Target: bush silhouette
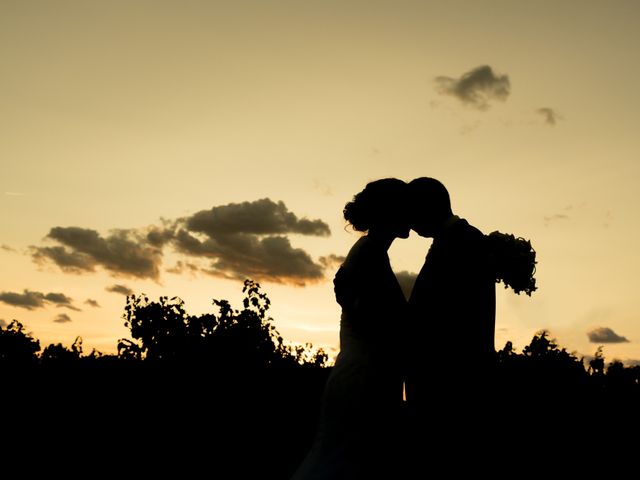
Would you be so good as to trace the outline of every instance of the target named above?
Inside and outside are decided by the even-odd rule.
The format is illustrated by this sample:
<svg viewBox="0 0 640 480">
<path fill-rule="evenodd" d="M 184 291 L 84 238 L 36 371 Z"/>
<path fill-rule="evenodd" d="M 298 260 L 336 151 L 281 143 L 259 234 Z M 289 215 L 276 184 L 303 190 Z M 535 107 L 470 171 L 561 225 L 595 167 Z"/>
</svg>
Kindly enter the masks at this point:
<svg viewBox="0 0 640 480">
<path fill-rule="evenodd" d="M 323 367 L 328 359 L 326 353 L 321 349 L 313 351 L 311 345 L 301 347 L 287 346 L 273 324 L 273 319 L 266 316 L 271 302 L 257 283 L 247 279 L 244 285 L 243 310 L 234 309 L 227 300 L 212 300 L 218 312 L 197 316 L 187 314 L 182 299 L 163 296 L 156 302 L 151 301 L 145 296 L 128 296 L 124 318 L 134 340 L 120 339 L 118 346 L 119 356 L 123 358 L 136 359 L 144 358 L 147 362 L 168 364 L 187 363 L 210 367 L 247 370 L 266 367 L 308 365 Z"/>
<path fill-rule="evenodd" d="M 98 365 L 123 368 L 134 365 L 160 366 L 164 365 L 205 368 L 214 371 L 258 371 L 266 368 L 283 370 L 301 367 L 308 369 L 326 369 L 328 356 L 322 349 L 314 349 L 311 344 L 299 345 L 288 344 L 278 332 L 268 314 L 270 300 L 257 283 L 246 279 L 243 289 L 244 297 L 241 309 L 236 309 L 226 300 L 213 300 L 214 312 L 197 315 L 189 315 L 181 298 L 163 296 L 153 302 L 146 295 L 128 296 L 123 317 L 132 339 L 119 339 L 117 355 L 104 355 L 94 350 L 89 354 L 84 354 L 80 337 L 68 348 L 59 343 L 49 345 L 41 351 L 40 342 L 25 331 L 25 326 L 15 319 L 7 327 L 0 327 L 0 366 L 6 371 L 22 367 L 53 366 L 61 368 L 81 364 L 88 367 Z M 529 344 L 519 353 L 515 351 L 512 342 L 507 342 L 502 350 L 496 352 L 497 379 L 506 388 L 522 388 L 540 392 L 556 389 L 586 389 L 636 392 L 640 390 L 640 366 L 627 366 L 615 360 L 607 366 L 601 346 L 586 366 L 583 358 L 579 358 L 558 345 L 545 330 L 535 334 Z M 445 366 L 447 358 L 433 365 L 434 372 Z"/>
<path fill-rule="evenodd" d="M 18 320 L 13 320 L 6 328 L 0 327 L 0 366 L 9 367 L 22 367 L 35 364 L 38 360 L 37 353 L 40 349 L 39 341 L 33 338 L 30 334 L 25 332 L 24 326 Z"/>
<path fill-rule="evenodd" d="M 70 348 L 64 347 L 61 343 L 51 344 L 44 348 L 40 356 L 41 362 L 45 365 L 54 365 L 60 367 L 71 367 L 79 364 L 82 356 L 82 337 L 76 337 L 76 339 Z"/>
<path fill-rule="evenodd" d="M 41 350 L 39 341 L 31 336 L 17 320 L 0 329 L 0 366 L 4 391 L 12 393 L 15 404 L 32 413 L 28 420 L 18 417 L 16 432 L 65 431 L 67 420 L 90 406 L 82 418 L 105 435 L 104 453 L 124 447 L 143 468 L 160 473 L 166 462 L 176 461 L 180 468 L 199 472 L 210 467 L 213 454 L 216 473 L 234 471 L 237 478 L 288 478 L 306 453 L 314 436 L 324 388 L 329 372 L 326 353 L 309 345 L 289 345 L 277 331 L 269 314 L 270 300 L 257 283 L 249 280 L 244 283 L 242 308 L 235 309 L 227 300 L 213 300 L 213 312 L 190 316 L 181 298 L 161 296 L 156 302 L 143 295 L 128 297 L 123 316 L 132 338 L 118 340 L 118 355 L 104 355 L 95 350 L 85 355 L 80 336 L 69 348 L 57 342 Z M 629 424 L 636 415 L 640 395 L 640 366 L 627 366 L 615 360 L 607 364 L 601 346 L 588 364 L 556 343 L 545 330 L 540 332 L 518 353 L 509 341 L 496 354 L 495 375 L 482 385 L 460 390 L 469 396 L 442 406 L 433 419 L 444 422 L 440 433 L 458 443 L 458 436 L 481 432 L 483 427 L 504 433 L 495 440 L 503 451 L 515 453 L 543 444 L 560 450 L 572 435 L 611 434 L 612 429 Z M 447 371 L 448 356 L 434 360 L 433 371 Z M 463 385 L 467 377 L 463 370 L 454 383 Z M 448 351 L 452 357 L 460 354 L 453 342 Z M 585 420 L 603 418 L 601 423 L 587 423 Z M 9 415 L 5 415 L 5 429 L 9 430 Z M 439 448 L 448 449 L 446 441 Z"/>
</svg>

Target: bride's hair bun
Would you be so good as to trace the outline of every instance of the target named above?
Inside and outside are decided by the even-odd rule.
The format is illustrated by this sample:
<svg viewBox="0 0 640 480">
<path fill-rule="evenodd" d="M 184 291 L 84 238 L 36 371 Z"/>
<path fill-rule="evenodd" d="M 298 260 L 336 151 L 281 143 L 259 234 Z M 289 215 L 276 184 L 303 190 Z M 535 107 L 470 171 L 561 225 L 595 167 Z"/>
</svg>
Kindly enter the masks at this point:
<svg viewBox="0 0 640 480">
<path fill-rule="evenodd" d="M 364 232 L 368 231 L 374 224 L 396 213 L 396 209 L 400 207 L 400 202 L 402 202 L 406 193 L 407 185 L 404 181 L 394 178 L 385 178 L 368 183 L 364 190 L 355 195 L 352 200 L 346 204 L 343 210 L 344 219 L 357 231 Z"/>
<path fill-rule="evenodd" d="M 362 198 L 362 192 L 354 197 L 353 201 L 347 203 L 344 208 L 343 212 L 344 218 L 355 230 L 364 232 L 369 230 L 370 226 L 368 207 L 366 200 Z"/>
</svg>

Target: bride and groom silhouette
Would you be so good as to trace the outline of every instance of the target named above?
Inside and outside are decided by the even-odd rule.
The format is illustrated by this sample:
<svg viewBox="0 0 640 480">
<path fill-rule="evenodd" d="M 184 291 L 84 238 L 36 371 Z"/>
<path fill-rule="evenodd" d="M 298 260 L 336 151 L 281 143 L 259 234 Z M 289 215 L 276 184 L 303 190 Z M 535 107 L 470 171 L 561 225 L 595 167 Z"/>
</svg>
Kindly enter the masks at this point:
<svg viewBox="0 0 640 480">
<path fill-rule="evenodd" d="M 316 437 L 308 454 L 293 476 L 293 480 L 329 479 L 394 478 L 400 474 L 410 479 L 424 459 L 428 437 L 447 433 L 440 425 L 465 424 L 483 416 L 477 409 L 490 378 L 494 352 L 495 308 L 495 277 L 491 270 L 485 235 L 465 220 L 453 214 L 447 189 L 438 180 L 422 177 L 407 183 L 394 177 L 372 181 L 344 207 L 344 218 L 355 230 L 367 233 L 356 241 L 336 274 L 334 281 L 336 300 L 342 308 L 340 328 L 340 351 L 325 387 Z M 411 228 L 422 237 L 434 238 L 407 302 L 391 266 L 387 251 L 396 238 L 408 238 Z M 403 402 L 403 385 L 406 398 Z"/>
</svg>

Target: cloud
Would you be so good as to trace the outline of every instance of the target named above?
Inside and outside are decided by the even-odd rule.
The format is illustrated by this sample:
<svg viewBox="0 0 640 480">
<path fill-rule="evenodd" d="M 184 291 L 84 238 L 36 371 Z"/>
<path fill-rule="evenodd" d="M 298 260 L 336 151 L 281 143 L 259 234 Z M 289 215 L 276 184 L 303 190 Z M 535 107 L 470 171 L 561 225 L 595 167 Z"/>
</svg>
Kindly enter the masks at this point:
<svg viewBox="0 0 640 480">
<path fill-rule="evenodd" d="M 133 230 L 116 230 L 106 237 L 102 237 L 97 231 L 78 227 L 53 227 L 47 237 L 63 245 L 52 247 L 31 247 L 33 259 L 40 264 L 47 259 L 58 265 L 63 271 L 76 273 L 93 272 L 98 265 L 116 276 L 143 278 L 158 280 L 162 255 L 161 249 L 147 242 L 141 234 Z"/>
<path fill-rule="evenodd" d="M 78 311 L 82 311 L 71 303 L 74 301 L 69 297 L 61 293 L 49 293 L 44 296 L 44 299 L 47 301 L 55 304 L 59 307 L 63 307 L 71 310 Z"/>
<path fill-rule="evenodd" d="M 30 195 L 28 193 L 20 192 L 4 192 L 5 195 L 8 196 L 19 197 L 26 196 Z"/>
<path fill-rule="evenodd" d="M 40 247 L 30 246 L 33 260 L 38 264 L 43 264 L 50 260 L 56 264 L 64 271 L 70 273 L 74 273 L 91 272 L 95 271 L 96 262 L 86 255 L 71 251 L 71 252 L 60 246 L 50 247 Z"/>
<path fill-rule="evenodd" d="M 346 257 L 333 254 L 328 255 L 319 257 L 318 262 L 326 268 L 331 268 L 336 267 L 340 265 L 345 261 Z"/>
<path fill-rule="evenodd" d="M 4 328 L 8 326 L 8 322 L 3 319 L 0 319 L 0 328 Z"/>
<path fill-rule="evenodd" d="M 33 260 L 41 264 L 52 262 L 65 272 L 81 274 L 95 271 L 100 267 L 108 271 L 115 277 L 129 277 L 158 280 L 165 249 L 172 248 L 179 253 L 206 261 L 206 267 L 183 259 L 164 271 L 178 274 L 200 272 L 221 277 L 243 280 L 247 278 L 299 285 L 324 278 L 324 271 L 335 263 L 331 254 L 316 261 L 304 250 L 291 245 L 289 235 L 301 235 L 325 237 L 331 234 L 328 224 L 321 220 L 300 217 L 289 210 L 283 202 L 265 198 L 254 201 L 221 205 L 173 220 L 161 219 L 161 224 L 138 229 L 114 230 L 104 236 L 94 230 L 78 227 L 53 227 L 46 238 L 59 243 L 54 246 L 30 246 Z"/>
<path fill-rule="evenodd" d="M 40 292 L 36 292 L 25 289 L 23 293 L 11 292 L 0 292 L 0 301 L 9 305 L 26 309 L 31 310 L 44 307 L 45 304 L 44 299 L 44 294 Z"/>
<path fill-rule="evenodd" d="M 182 274 L 187 272 L 193 275 L 201 270 L 197 265 L 189 262 L 177 261 L 173 268 L 172 267 L 165 270 L 169 273 L 176 274 Z"/>
<path fill-rule="evenodd" d="M 57 316 L 53 321 L 53 322 L 58 323 L 67 323 L 72 321 L 72 319 L 66 314 L 63 313 L 58 315 Z"/>
<path fill-rule="evenodd" d="M 0 292 L 0 302 L 16 307 L 32 310 L 45 307 L 48 302 L 56 305 L 78 311 L 79 309 L 72 304 L 73 300 L 69 297 L 61 293 L 49 293 L 45 294 L 41 292 L 25 289 L 22 293 L 14 292 Z"/>
<path fill-rule="evenodd" d="M 598 327 L 586 333 L 591 343 L 622 343 L 629 342 L 628 339 L 615 333 L 611 328 L 603 327 Z"/>
<path fill-rule="evenodd" d="M 282 201 L 276 203 L 267 198 L 251 202 L 233 203 L 198 212 L 185 220 L 186 228 L 191 231 L 205 234 L 211 237 L 218 235 L 241 234 L 254 234 L 259 235 L 293 233 L 306 235 L 329 236 L 331 232 L 328 225 L 320 219 L 310 220 L 306 218 L 299 219 L 294 213 L 290 212 Z"/>
<path fill-rule="evenodd" d="M 549 226 L 552 222 L 568 220 L 570 218 L 569 215 L 565 214 L 552 214 L 554 215 L 545 216 L 544 218 L 544 222 L 545 226 Z"/>
<path fill-rule="evenodd" d="M 5 244 L 1 244 L 3 245 L 0 245 L 0 249 L 4 250 L 5 251 L 13 253 L 17 252 L 16 249 L 13 248 Z"/>
<path fill-rule="evenodd" d="M 401 271 L 396 273 L 396 277 L 404 294 L 407 299 L 409 298 L 417 277 L 416 273 L 405 271 Z"/>
<path fill-rule="evenodd" d="M 85 304 L 95 308 L 100 308 L 100 306 L 98 302 L 96 300 L 92 299 L 88 299 L 84 301 Z"/>
<path fill-rule="evenodd" d="M 146 242 L 155 247 L 162 247 L 168 243 L 173 239 L 175 226 L 170 222 L 163 219 L 164 226 L 152 226 L 148 228 L 145 238 Z"/>
<path fill-rule="evenodd" d="M 198 212 L 177 222 L 178 227 L 173 238 L 173 244 L 177 251 L 190 256 L 206 258 L 210 262 L 209 266 L 201 270 L 208 274 L 221 277 L 241 280 L 248 278 L 303 286 L 309 281 L 317 281 L 323 279 L 328 257 L 316 263 L 306 251 L 292 246 L 286 234 L 297 234 L 317 236 L 330 236 L 330 227 L 320 219 L 299 218 L 293 213 L 289 211 L 283 202 L 275 202 L 267 198 L 252 202 L 233 203 Z"/>
<path fill-rule="evenodd" d="M 553 109 L 545 107 L 546 108 L 540 108 L 535 111 L 539 114 L 544 118 L 545 123 L 552 126 L 556 125 L 557 121 L 563 118 Z"/>
<path fill-rule="evenodd" d="M 122 294 L 125 295 L 132 295 L 134 294 L 133 290 L 128 287 L 129 286 L 119 284 L 115 284 L 105 288 L 105 290 L 109 292 Z"/>
<path fill-rule="evenodd" d="M 510 93 L 510 81 L 508 75 L 496 75 L 490 66 L 484 65 L 475 68 L 465 73 L 459 78 L 455 78 L 444 76 L 439 76 L 435 79 L 439 94 L 455 96 L 464 104 L 482 110 L 487 110 L 490 106 L 490 101 L 494 100 L 505 101 Z"/>
<path fill-rule="evenodd" d="M 570 221 L 583 224 L 587 221 L 591 226 L 595 225 L 607 228 L 615 221 L 615 214 L 610 210 L 604 210 L 600 208 L 590 208 L 586 202 L 582 202 L 574 205 L 569 204 L 554 214 L 544 216 L 544 225 L 546 227 L 556 223 Z"/>
<path fill-rule="evenodd" d="M 324 278 L 324 269 L 322 265 L 314 262 L 308 253 L 301 249 L 292 247 L 288 238 L 283 236 L 269 236 L 262 238 L 256 236 L 240 234 L 218 237 L 201 241 L 185 232 L 178 237 L 184 240 L 181 244 L 184 253 L 194 255 L 212 257 L 211 265 L 204 272 L 218 277 L 242 280 L 248 278 L 271 281 L 277 283 L 287 283 L 300 286 L 305 285 L 307 281 L 316 281 Z"/>
</svg>

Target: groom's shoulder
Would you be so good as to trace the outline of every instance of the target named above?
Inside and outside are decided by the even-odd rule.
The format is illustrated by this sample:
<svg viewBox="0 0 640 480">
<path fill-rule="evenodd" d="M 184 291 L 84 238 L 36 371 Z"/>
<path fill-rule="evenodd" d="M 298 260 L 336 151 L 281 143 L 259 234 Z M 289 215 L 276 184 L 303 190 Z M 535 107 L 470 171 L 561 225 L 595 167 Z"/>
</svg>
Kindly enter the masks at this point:
<svg viewBox="0 0 640 480">
<path fill-rule="evenodd" d="M 455 239 L 454 243 L 458 246 L 456 248 L 461 250 L 470 255 L 474 255 L 479 254 L 484 251 L 486 242 L 486 237 L 483 232 L 471 224 L 466 219 L 462 219 L 457 222 L 456 229 Z"/>
<path fill-rule="evenodd" d="M 472 241 L 483 241 L 485 235 L 476 227 L 472 225 L 465 219 L 460 219 L 456 224 L 458 236 Z"/>
</svg>

